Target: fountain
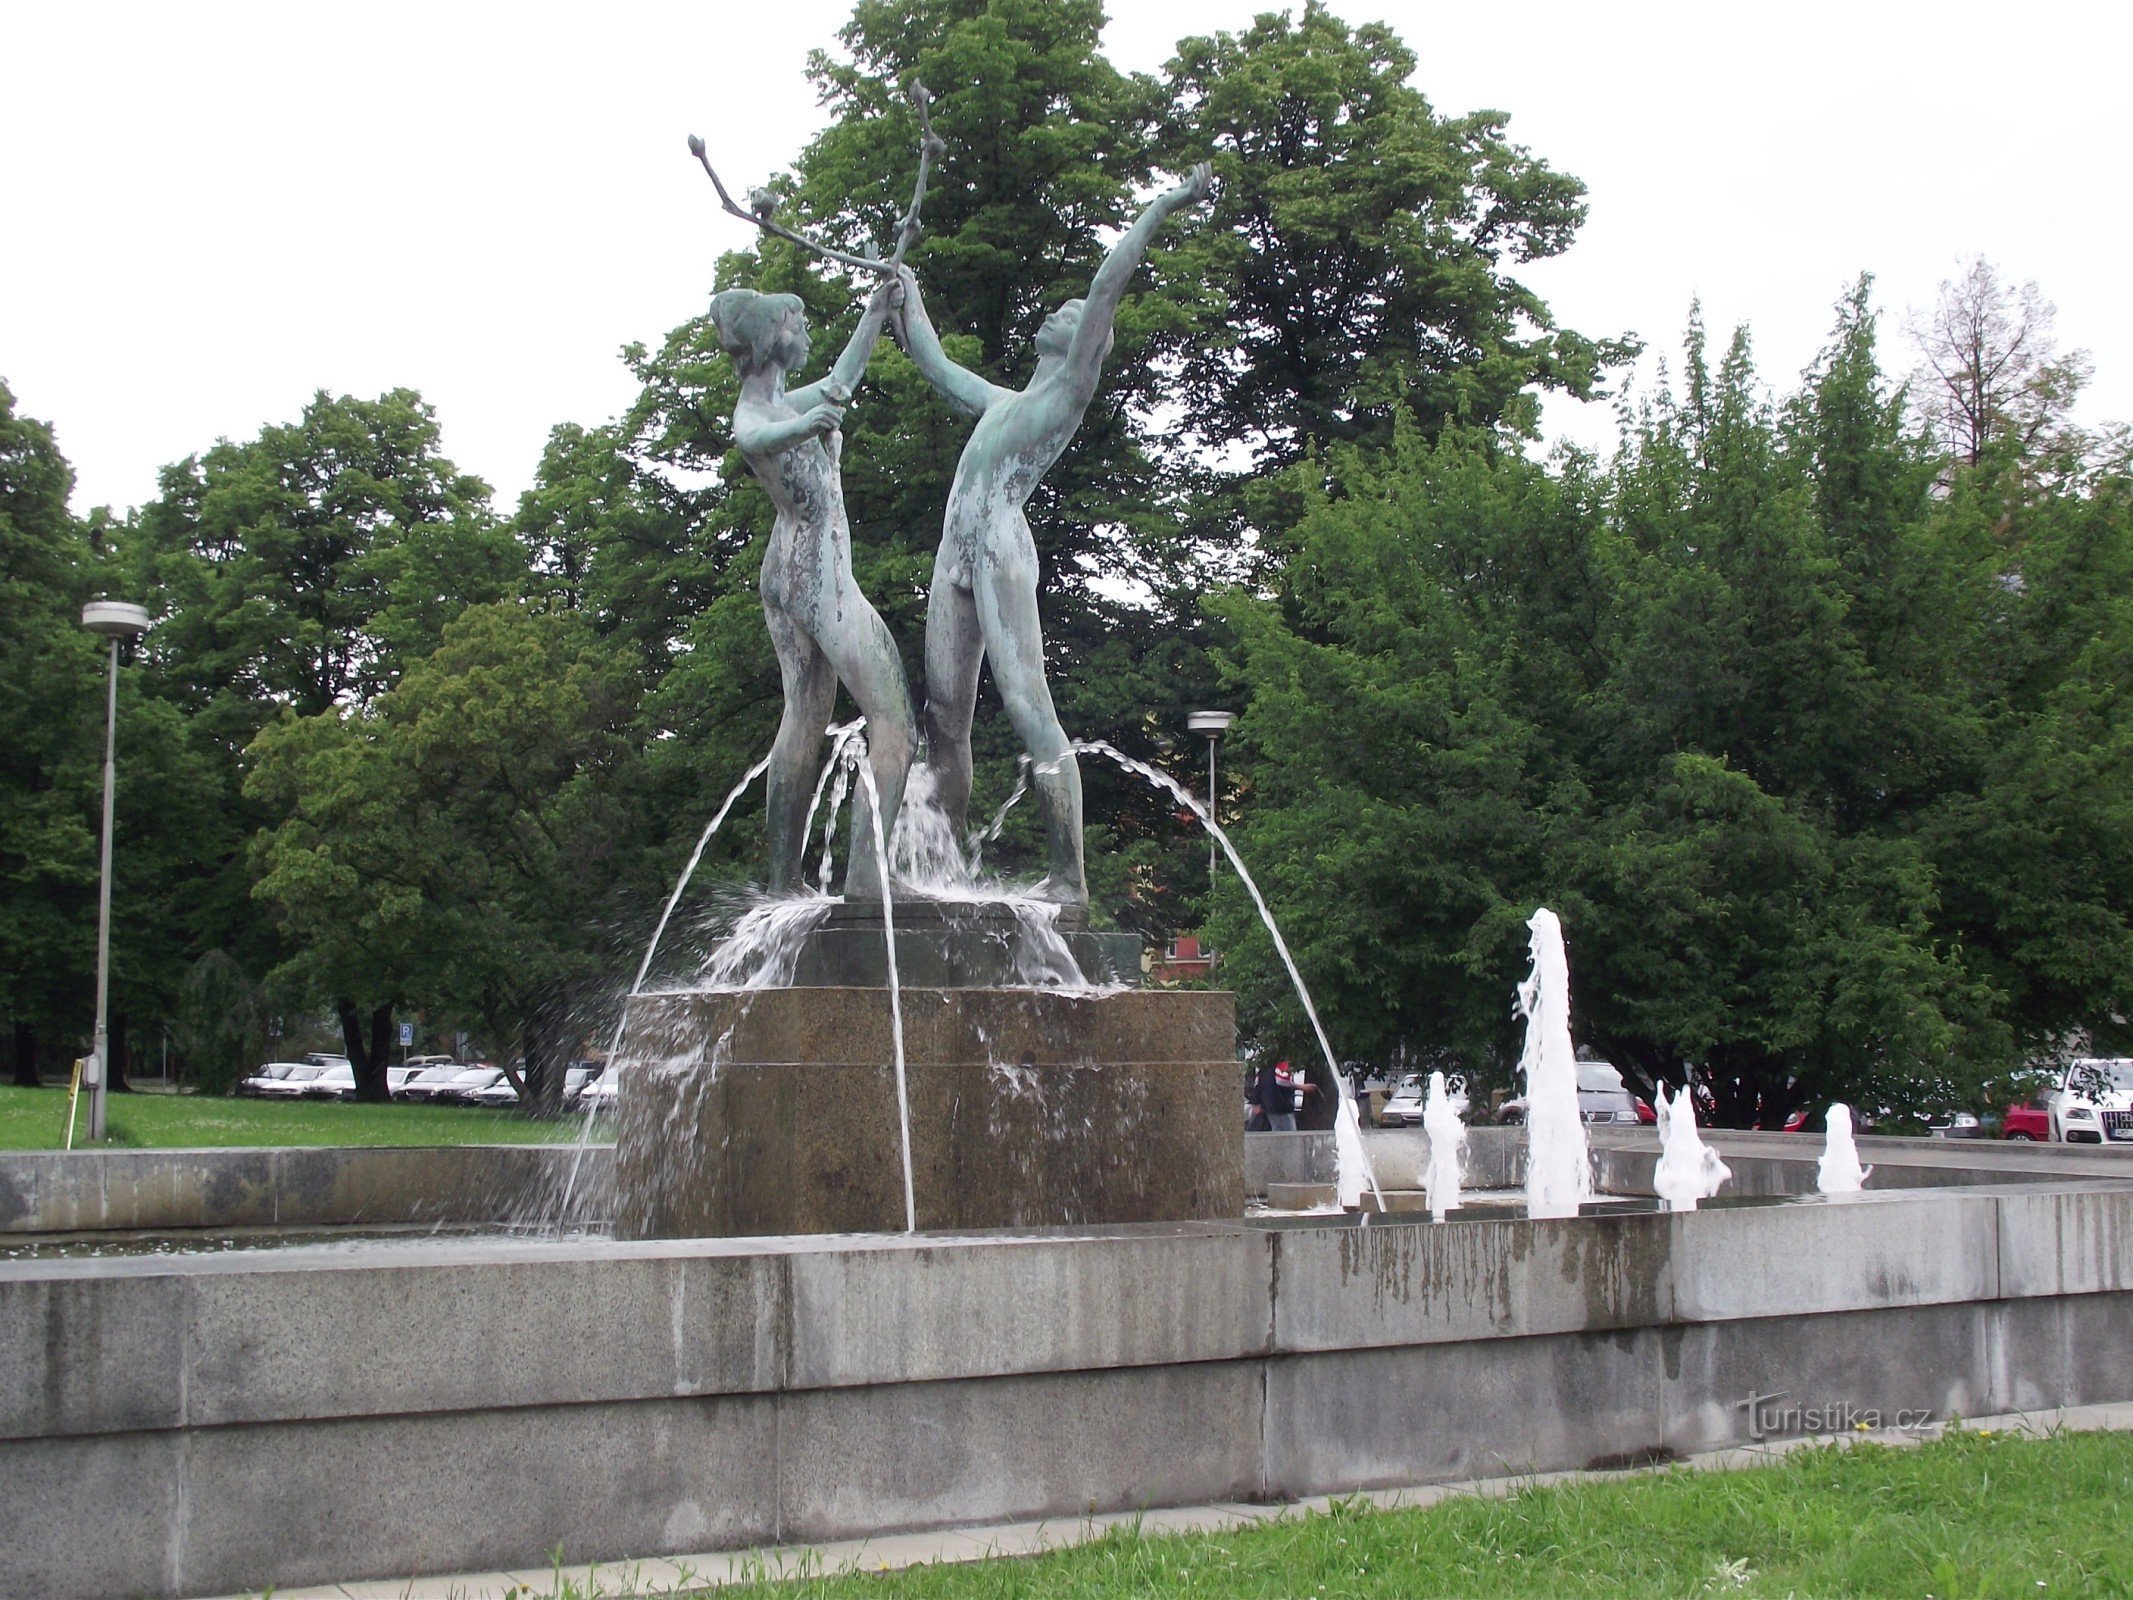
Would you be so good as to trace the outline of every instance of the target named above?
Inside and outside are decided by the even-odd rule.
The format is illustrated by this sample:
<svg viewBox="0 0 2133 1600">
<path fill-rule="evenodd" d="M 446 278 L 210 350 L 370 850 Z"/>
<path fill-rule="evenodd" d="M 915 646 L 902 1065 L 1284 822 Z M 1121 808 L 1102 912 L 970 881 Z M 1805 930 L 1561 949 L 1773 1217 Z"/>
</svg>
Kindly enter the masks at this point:
<svg viewBox="0 0 2133 1600">
<path fill-rule="evenodd" d="M 0 1404 L 12 1513 L 0 1527 L 0 1589 L 116 1600 L 518 1570 L 561 1559 L 708 1565 L 702 1553 L 960 1527 L 978 1530 L 1167 1506 L 1288 1500 L 1458 1479 L 1662 1461 L 1744 1442 L 1746 1387 L 1928 1417 L 2128 1400 L 2133 1386 L 2109 1353 L 2133 1336 L 2132 1191 L 2106 1151 L 1877 1147 L 1896 1181 L 1850 1205 L 1695 1209 L 1726 1178 L 1684 1091 L 1668 1098 L 1657 1174 L 1643 1129 L 1586 1130 L 1579 1116 L 1562 927 L 1538 909 L 1521 1012 L 1528 1126 L 1466 1130 L 1456 1083 L 1430 1075 L 1425 1171 L 1407 1132 L 1366 1133 L 1315 1006 L 1258 887 L 1199 799 L 1147 764 L 1023 718 L 1029 754 L 991 826 L 963 836 L 968 776 L 953 697 L 929 693 L 925 760 L 894 645 L 853 586 L 837 488 L 843 379 L 784 392 L 754 371 L 742 450 L 789 500 L 763 571 L 776 627 L 811 634 L 869 718 L 828 728 L 837 686 L 819 678 L 698 839 L 637 967 L 609 1059 L 620 1082 L 617 1147 L 0 1152 L 0 1239 L 30 1243 L 0 1265 L 0 1309 L 17 1330 Z M 1078 752 L 1113 761 L 1183 803 L 1228 855 L 1295 987 L 1338 1093 L 1333 1132 L 1254 1141 L 1259 1163 L 1331 1157 L 1339 1206 L 1317 1216 L 1249 1216 L 1232 997 L 1141 988 L 1138 940 L 1091 927 L 1081 880 Z M 770 894 L 725 906 L 726 938 L 703 959 L 656 961 L 709 844 L 749 784 L 769 774 Z M 1025 791 L 1044 809 L 1050 874 L 1026 889 L 980 878 L 979 856 Z M 1810 1160 L 1797 1139 L 1728 1135 L 1740 1188 L 1770 1199 L 1803 1194 Z M 791 308 L 729 300 L 722 332 L 738 359 L 797 365 Z M 512 1486 L 473 1515 L 432 1488 L 441 1463 L 511 1462 Z M 1152 207 L 1120 243 L 1079 316 L 1098 330 L 1161 215 Z M 1848 1110 L 1834 1106 L 1818 1180 L 1825 1195 L 1861 1186 Z M 1419 1178 L 1434 1220 L 1345 1215 L 1380 1193 L 1372 1154 L 1403 1189 Z M 506 1229 L 516 1198 L 560 1192 L 566 1227 L 543 1237 Z M 1043 688 L 1041 639 L 985 636 L 1025 692 Z M 922 311 L 886 289 L 863 320 L 923 343 Z M 148 1250 L 112 1261 L 69 1255 L 83 1237 L 149 1233 Z M 919 88 L 920 178 L 893 262 L 911 238 L 935 147 Z M 935 602 L 952 614 L 973 571 L 947 546 Z M 997 429 L 964 454 L 973 477 L 1013 454 Z M 1024 392 L 964 394 L 1029 419 L 1046 367 Z M 198 1235 L 269 1233 L 276 1248 L 219 1254 Z M 1205 169 L 1163 200 L 1164 216 L 1206 194 Z M 961 380 L 928 350 L 925 375 L 954 394 Z M 1523 1163 L 1527 1215 L 1501 1204 Z M 844 894 L 831 892 L 847 800 Z M 1610 1215 L 1577 1215 L 1600 1188 Z"/>
<path fill-rule="evenodd" d="M 1443 1222 L 1448 1212 L 1460 1206 L 1466 1136 L 1464 1117 L 1465 1095 L 1455 1097 L 1448 1093 L 1443 1072 L 1431 1071 L 1422 1120 L 1430 1151 L 1423 1183 L 1433 1221 Z"/>
<path fill-rule="evenodd" d="M 1827 1110 L 1825 1149 L 1818 1163 L 1817 1188 L 1824 1195 L 1849 1194 L 1861 1191 L 1872 1167 L 1862 1168 L 1853 1135 L 1851 1107 L 1840 1102 L 1831 1104 Z"/>
<path fill-rule="evenodd" d="M 1593 1194 L 1590 1158 L 1577 1096 L 1575 1054 L 1570 1035 L 1568 971 L 1560 919 L 1543 906 L 1529 920 L 1532 972 L 1517 992 L 1516 1003 L 1527 1024 L 1520 1066 L 1527 1088 L 1528 1161 L 1525 1187 L 1528 1216 L 1535 1218 L 1572 1217 Z"/>
<path fill-rule="evenodd" d="M 1684 1083 L 1670 1103 L 1663 1083 L 1657 1091 L 1656 1113 L 1662 1150 L 1655 1170 L 1654 1189 L 1669 1211 L 1695 1211 L 1700 1200 L 1713 1197 L 1732 1174 L 1718 1154 L 1703 1143 L 1698 1132 L 1691 1089 Z"/>
</svg>

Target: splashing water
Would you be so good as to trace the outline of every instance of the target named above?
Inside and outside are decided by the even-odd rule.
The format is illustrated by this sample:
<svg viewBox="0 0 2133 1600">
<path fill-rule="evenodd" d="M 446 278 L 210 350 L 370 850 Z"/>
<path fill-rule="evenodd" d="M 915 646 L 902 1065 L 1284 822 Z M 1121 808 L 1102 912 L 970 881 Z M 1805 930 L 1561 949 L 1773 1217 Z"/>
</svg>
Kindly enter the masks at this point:
<svg viewBox="0 0 2133 1600">
<path fill-rule="evenodd" d="M 973 879 L 980 873 L 984 846 L 998 839 L 1011 810 L 1029 791 L 1031 760 L 1026 754 L 1018 758 L 1016 782 L 986 828 L 974 832 L 968 843 L 968 870 Z"/>
<path fill-rule="evenodd" d="M 1732 1174 L 1717 1154 L 1703 1143 L 1698 1132 L 1691 1089 L 1685 1083 L 1670 1103 L 1663 1083 L 1658 1089 L 1655 1109 L 1662 1150 L 1654 1175 L 1654 1190 L 1670 1211 L 1695 1211 L 1700 1200 L 1714 1196 Z"/>
<path fill-rule="evenodd" d="M 1860 1192 L 1872 1167 L 1861 1168 L 1854 1139 L 1852 1112 L 1848 1105 L 1833 1102 L 1826 1114 L 1826 1144 L 1818 1165 L 1818 1191 L 1826 1195 Z"/>
<path fill-rule="evenodd" d="M 672 915 L 711 841 L 742 794 L 768 767 L 773 757 L 767 752 L 734 786 L 703 831 L 661 913 L 618 1018 L 607 1057 L 607 1072 L 619 1074 L 621 1067 L 621 1048 L 628 1023 L 629 1000 L 640 994 Z M 587 1095 L 587 1109 L 563 1195 L 561 1214 L 567 1218 L 586 1148 L 590 1143 L 599 1101 Z M 619 1093 L 619 1075 L 615 1082 Z"/>
<path fill-rule="evenodd" d="M 922 763 L 912 767 L 891 845 L 896 876 L 908 892 L 951 905 L 1004 907 L 1015 920 L 1014 981 L 1030 987 L 1083 989 L 1092 987 L 1058 927 L 1064 906 L 978 875 L 978 860 L 984 838 L 996 836 L 1010 806 L 1027 789 L 1026 760 L 1024 776 L 989 828 L 974 835 L 967 856 L 941 803 L 936 775 Z"/>
<path fill-rule="evenodd" d="M 1589 1154 L 1577 1096 L 1575 1056 L 1570 1034 L 1567 962 L 1559 917 L 1543 906 L 1529 920 L 1532 971 L 1515 995 L 1517 1007 L 1526 1019 L 1525 1041 L 1519 1065 L 1527 1086 L 1528 1165 L 1526 1179 L 1527 1215 L 1534 1218 L 1572 1217 L 1593 1192 Z"/>
<path fill-rule="evenodd" d="M 1222 849 L 1253 902 L 1300 999 L 1340 1096 L 1335 1117 L 1336 1183 L 1343 1207 L 1358 1205 L 1365 1186 L 1376 1197 L 1381 1213 L 1384 1209 L 1383 1196 L 1361 1137 L 1360 1123 L 1351 1088 L 1335 1057 L 1307 988 L 1262 894 L 1229 838 L 1212 817 L 1203 803 L 1167 774 L 1133 758 L 1102 741 L 1073 741 L 1067 754 L 1039 770 L 1051 771 L 1078 752 L 1099 753 L 1184 804 Z"/>
<path fill-rule="evenodd" d="M 894 929 L 889 848 L 882 829 L 880 799 L 868 759 L 864 736 L 856 736 L 845 746 L 868 795 L 880 890 L 890 996 L 895 1078 L 898 1106 L 902 1170 L 907 1232 L 915 1232 L 915 1205 L 904 1038 Z"/>
<path fill-rule="evenodd" d="M 762 900 L 746 912 L 705 962 L 694 987 L 706 990 L 749 990 L 789 986 L 808 934 L 822 924 L 835 902 L 820 894 Z"/>
<path fill-rule="evenodd" d="M 838 817 L 850 782 L 849 770 L 843 759 L 848 744 L 866 724 L 863 716 L 847 724 L 831 726 L 827 731 L 832 743 L 830 753 L 823 767 L 811 799 L 802 833 L 804 861 L 804 842 L 812 833 L 816 814 L 833 773 L 835 777 L 828 820 L 825 825 L 818 883 L 824 893 L 828 892 L 833 866 L 834 842 Z"/>
<path fill-rule="evenodd" d="M 1443 1222 L 1448 1211 L 1460 1208 L 1466 1128 L 1461 1112 L 1466 1101 L 1463 1092 L 1456 1097 L 1447 1091 L 1444 1073 L 1432 1070 L 1423 1115 L 1423 1124 L 1430 1149 L 1423 1182 L 1433 1220 Z"/>
</svg>

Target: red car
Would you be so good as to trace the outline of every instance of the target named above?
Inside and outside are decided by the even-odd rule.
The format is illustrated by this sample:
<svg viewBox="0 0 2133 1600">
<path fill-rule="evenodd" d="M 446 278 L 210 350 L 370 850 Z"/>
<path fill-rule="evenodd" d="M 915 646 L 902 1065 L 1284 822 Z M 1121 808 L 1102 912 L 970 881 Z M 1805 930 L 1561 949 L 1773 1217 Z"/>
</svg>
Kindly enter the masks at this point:
<svg viewBox="0 0 2133 1600">
<path fill-rule="evenodd" d="M 2002 1138 L 2030 1142 L 2047 1142 L 2052 1138 L 2047 1096 L 2041 1093 L 2008 1108 L 2002 1122 Z"/>
</svg>

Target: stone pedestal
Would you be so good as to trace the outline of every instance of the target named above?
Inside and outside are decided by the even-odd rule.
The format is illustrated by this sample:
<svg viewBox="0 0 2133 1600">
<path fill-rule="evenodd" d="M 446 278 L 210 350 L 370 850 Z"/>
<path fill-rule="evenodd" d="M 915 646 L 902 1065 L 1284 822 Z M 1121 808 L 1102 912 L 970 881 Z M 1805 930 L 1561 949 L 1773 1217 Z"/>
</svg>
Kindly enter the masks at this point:
<svg viewBox="0 0 2133 1600">
<path fill-rule="evenodd" d="M 1227 993 L 925 987 L 902 990 L 917 1225 L 923 1229 L 1011 1228 L 1234 1218 L 1243 1212 L 1242 1078 L 1234 1056 L 1234 998 Z M 902 1230 L 905 1218 L 889 994 L 885 988 L 814 986 L 739 992 L 648 994 L 633 999 L 624 1050 L 615 1174 L 616 1231 L 623 1239 Z"/>
<path fill-rule="evenodd" d="M 1131 933 L 1091 932 L 1085 908 L 1022 906 L 1000 901 L 954 901 L 914 897 L 898 900 L 893 909 L 899 980 L 904 986 L 945 988 L 1056 984 L 1078 978 L 1088 984 L 1137 986 L 1141 981 L 1141 938 Z M 887 945 L 879 901 L 834 903 L 821 923 L 805 936 L 789 981 L 800 987 L 846 986 L 887 988 Z"/>
</svg>

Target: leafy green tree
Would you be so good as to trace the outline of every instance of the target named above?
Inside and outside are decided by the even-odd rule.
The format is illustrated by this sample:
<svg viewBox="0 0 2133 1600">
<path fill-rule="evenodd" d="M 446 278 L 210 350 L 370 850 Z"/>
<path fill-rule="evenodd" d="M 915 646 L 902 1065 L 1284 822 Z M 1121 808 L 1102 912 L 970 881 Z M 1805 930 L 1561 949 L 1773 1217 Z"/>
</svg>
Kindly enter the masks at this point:
<svg viewBox="0 0 2133 1600">
<path fill-rule="evenodd" d="M 2036 1051 L 2113 1035 L 2133 970 L 2123 906 L 2133 831 L 2125 784 L 2129 499 L 2114 480 L 2031 498 L 2011 523 L 1991 483 L 1935 494 L 1936 451 L 1907 428 L 1903 399 L 1880 373 L 1864 281 L 1840 303 L 1836 337 L 1798 395 L 1780 409 L 1763 402 L 1740 337 L 1713 369 L 1693 325 L 1681 394 L 1648 405 L 1611 469 L 1525 460 L 1500 433 L 1396 427 L 1388 450 L 1340 449 L 1276 482 L 1294 514 L 1294 545 L 1271 593 L 1220 599 L 1237 639 L 1232 682 L 1251 697 L 1232 768 L 1244 786 L 1242 835 L 1339 1042 L 1376 1060 L 1449 1061 L 1489 1079 L 1513 1045 L 1504 998 L 1523 961 L 1521 922 L 1536 902 L 1558 909 L 1570 936 L 1578 1035 L 1650 1082 L 1694 1068 L 1717 1092 L 1724 1121 L 1770 1126 L 1800 1104 L 1838 1098 L 1914 1111 L 1970 1102 Z M 1252 1030 L 1294 1048 L 1301 1018 L 1241 896 L 1223 895 L 1218 922 Z"/>
<path fill-rule="evenodd" d="M 515 592 L 527 582 L 524 552 L 489 512 L 487 487 L 442 457 L 435 414 L 412 391 L 394 390 L 373 401 L 319 394 L 296 423 L 271 425 L 243 444 L 224 443 L 163 471 L 160 496 L 116 537 L 125 581 L 160 617 L 146 644 L 146 689 L 183 718 L 186 740 L 220 785 L 221 831 L 197 843 L 191 956 L 220 948 L 253 971 L 277 970 L 286 1003 L 307 1003 L 311 996 L 286 990 L 292 975 L 305 972 L 339 1013 L 350 1057 L 364 1063 L 366 1091 L 382 1094 L 384 1044 L 394 983 L 366 1001 L 370 1038 L 363 1037 L 354 985 L 384 982 L 378 970 L 331 973 L 283 947 L 253 906 L 245 840 L 284 819 L 243 784 L 247 747 L 278 714 L 314 719 L 336 708 L 366 706 L 437 643 L 446 622 L 462 608 Z"/>
<path fill-rule="evenodd" d="M 287 820 L 257 841 L 258 895 L 283 917 L 299 952 L 283 980 L 314 990 L 356 979 L 371 997 L 479 1020 L 492 1037 L 519 1045 L 526 1103 L 551 1111 L 559 1101 L 563 1065 L 584 1026 L 580 1008 L 595 1001 L 619 959 L 606 934 L 645 895 L 630 875 L 643 858 L 631 729 L 635 693 L 615 654 L 574 615 L 509 601 L 470 608 L 445 628 L 443 643 L 365 709 L 330 709 L 309 718 L 288 717 L 261 733 L 248 791 Z"/>
<path fill-rule="evenodd" d="M 1184 39 L 1167 71 L 1168 105 L 1157 150 L 1169 167 L 1211 155 L 1218 180 L 1213 218 L 1174 252 L 1173 273 L 1206 282 L 1210 315 L 1169 351 L 1180 365 L 1191 433 L 1217 448 L 1248 446 L 1262 465 L 1288 465 L 1314 444 L 1388 441 L 1396 414 L 1409 414 L 1431 435 L 1450 421 L 1536 434 L 1538 389 L 1590 397 L 1608 367 L 1635 353 L 1629 341 L 1598 341 L 1557 326 L 1545 303 L 1511 274 L 1517 266 L 1563 253 L 1586 218 L 1585 186 L 1508 140 L 1503 112 L 1441 116 L 1413 84 L 1416 56 L 1386 25 L 1348 26 L 1317 0 L 1300 15 L 1263 14 L 1244 32 Z"/>
<path fill-rule="evenodd" d="M 100 651 L 79 625 L 79 605 L 91 592 L 90 553 L 84 531 L 66 508 L 73 478 L 48 425 L 18 414 L 13 393 L 0 383 L 0 641 L 0 871 L 0 1010 L 12 1024 L 16 1082 L 35 1084 L 39 1041 L 82 1030 L 93 978 L 93 919 L 84 940 L 83 908 L 93 917 L 97 861 L 97 818 L 83 806 L 90 727 L 99 713 Z"/>
</svg>

